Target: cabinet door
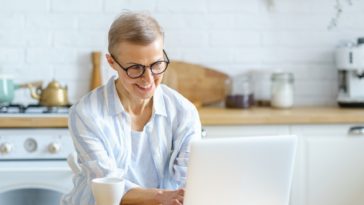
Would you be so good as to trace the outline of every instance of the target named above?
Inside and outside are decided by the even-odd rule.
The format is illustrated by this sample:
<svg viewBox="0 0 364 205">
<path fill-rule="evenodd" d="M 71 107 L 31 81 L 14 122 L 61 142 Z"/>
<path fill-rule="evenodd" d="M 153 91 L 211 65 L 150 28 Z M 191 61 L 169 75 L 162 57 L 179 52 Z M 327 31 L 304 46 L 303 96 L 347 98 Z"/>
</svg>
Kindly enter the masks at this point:
<svg viewBox="0 0 364 205">
<path fill-rule="evenodd" d="M 349 134 L 350 125 L 301 125 L 299 126 L 292 126 L 292 133 L 297 135 L 304 139 L 304 154 L 301 163 L 302 163 L 299 184 L 300 197 L 296 198 L 294 204 L 307 205 L 364 205 L 364 136 L 359 132 Z"/>
<path fill-rule="evenodd" d="M 290 133 L 289 126 L 285 125 L 248 125 L 250 126 L 245 125 L 243 126 L 203 126 L 203 128 L 206 132 L 206 137 L 209 138 L 231 137 L 237 137 L 256 136 L 260 136 L 281 135 L 287 135 Z"/>
</svg>

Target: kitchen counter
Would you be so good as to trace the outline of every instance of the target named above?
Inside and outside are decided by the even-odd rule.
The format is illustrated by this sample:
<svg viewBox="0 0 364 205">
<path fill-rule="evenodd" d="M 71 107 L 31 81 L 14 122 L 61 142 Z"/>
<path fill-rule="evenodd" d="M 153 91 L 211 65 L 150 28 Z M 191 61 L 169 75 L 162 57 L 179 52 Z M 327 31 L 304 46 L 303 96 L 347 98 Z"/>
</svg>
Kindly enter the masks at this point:
<svg viewBox="0 0 364 205">
<path fill-rule="evenodd" d="M 339 123 L 337 124 L 350 123 L 364 123 L 364 109 L 347 109 L 335 107 L 298 107 L 290 109 L 275 109 L 268 107 L 264 108 L 258 107 L 245 110 L 243 109 L 233 109 L 211 108 L 205 108 L 199 109 L 202 124 L 207 125 L 248 125 L 261 124 L 265 125 L 276 124 L 332 124 Z"/>
<path fill-rule="evenodd" d="M 67 127 L 68 123 L 68 115 L 46 114 L 0 114 L 0 128 L 63 128 Z"/>
<path fill-rule="evenodd" d="M 264 125 L 275 124 L 323 124 L 364 123 L 364 109 L 346 109 L 335 107 L 300 107 L 284 110 L 258 107 L 244 110 L 244 109 L 204 108 L 198 108 L 200 116 L 203 125 L 256 125 L 260 124 Z M 56 128 L 67 127 L 67 115 L 8 115 L 0 114 L 0 128 L 27 128 L 31 127 L 36 128 L 48 128 L 52 127 Z"/>
</svg>

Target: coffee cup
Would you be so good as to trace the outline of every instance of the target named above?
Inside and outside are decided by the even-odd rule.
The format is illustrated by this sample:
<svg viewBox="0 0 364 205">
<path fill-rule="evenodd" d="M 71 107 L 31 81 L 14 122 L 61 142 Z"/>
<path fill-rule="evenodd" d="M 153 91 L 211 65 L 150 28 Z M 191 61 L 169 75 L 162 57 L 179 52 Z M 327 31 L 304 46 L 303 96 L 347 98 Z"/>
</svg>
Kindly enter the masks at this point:
<svg viewBox="0 0 364 205">
<path fill-rule="evenodd" d="M 122 197 L 124 193 L 125 183 L 124 179 L 123 178 L 111 177 L 104 177 L 102 178 L 96 178 L 92 180 L 92 191 L 96 204 L 97 205 L 119 205 Z"/>
</svg>

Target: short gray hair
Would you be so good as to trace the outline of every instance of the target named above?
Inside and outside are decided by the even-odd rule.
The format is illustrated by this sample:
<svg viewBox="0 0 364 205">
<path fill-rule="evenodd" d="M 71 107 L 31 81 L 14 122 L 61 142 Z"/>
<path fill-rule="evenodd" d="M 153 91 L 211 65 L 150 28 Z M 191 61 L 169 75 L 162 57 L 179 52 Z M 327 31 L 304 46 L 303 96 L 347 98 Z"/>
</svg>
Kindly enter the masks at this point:
<svg viewBox="0 0 364 205">
<path fill-rule="evenodd" d="M 108 35 L 108 49 L 111 54 L 116 51 L 116 47 L 122 42 L 127 42 L 134 43 L 140 45 L 147 45 L 155 41 L 159 37 L 163 37 L 163 31 L 156 19 L 146 12 L 141 12 L 125 11 L 113 22 L 110 28 Z"/>
</svg>

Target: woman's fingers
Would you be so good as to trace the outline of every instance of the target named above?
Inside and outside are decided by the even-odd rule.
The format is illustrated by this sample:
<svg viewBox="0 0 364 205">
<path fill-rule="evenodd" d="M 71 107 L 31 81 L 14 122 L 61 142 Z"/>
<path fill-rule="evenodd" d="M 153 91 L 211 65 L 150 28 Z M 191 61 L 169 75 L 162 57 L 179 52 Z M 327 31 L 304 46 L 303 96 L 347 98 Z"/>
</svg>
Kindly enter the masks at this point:
<svg viewBox="0 0 364 205">
<path fill-rule="evenodd" d="M 177 200 L 182 203 L 183 203 L 183 201 L 184 197 L 182 196 L 177 196 Z"/>
<path fill-rule="evenodd" d="M 185 192 L 186 191 L 182 188 L 183 189 L 178 189 L 177 191 L 179 194 L 180 195 L 184 196 Z"/>
<path fill-rule="evenodd" d="M 182 205 L 183 203 L 176 199 L 175 199 L 172 204 L 175 205 Z"/>
<path fill-rule="evenodd" d="M 169 205 L 183 205 L 184 195 L 184 189 L 181 189 L 177 190 L 166 190 L 157 192 L 156 197 L 156 199 L 159 203 Z"/>
</svg>

